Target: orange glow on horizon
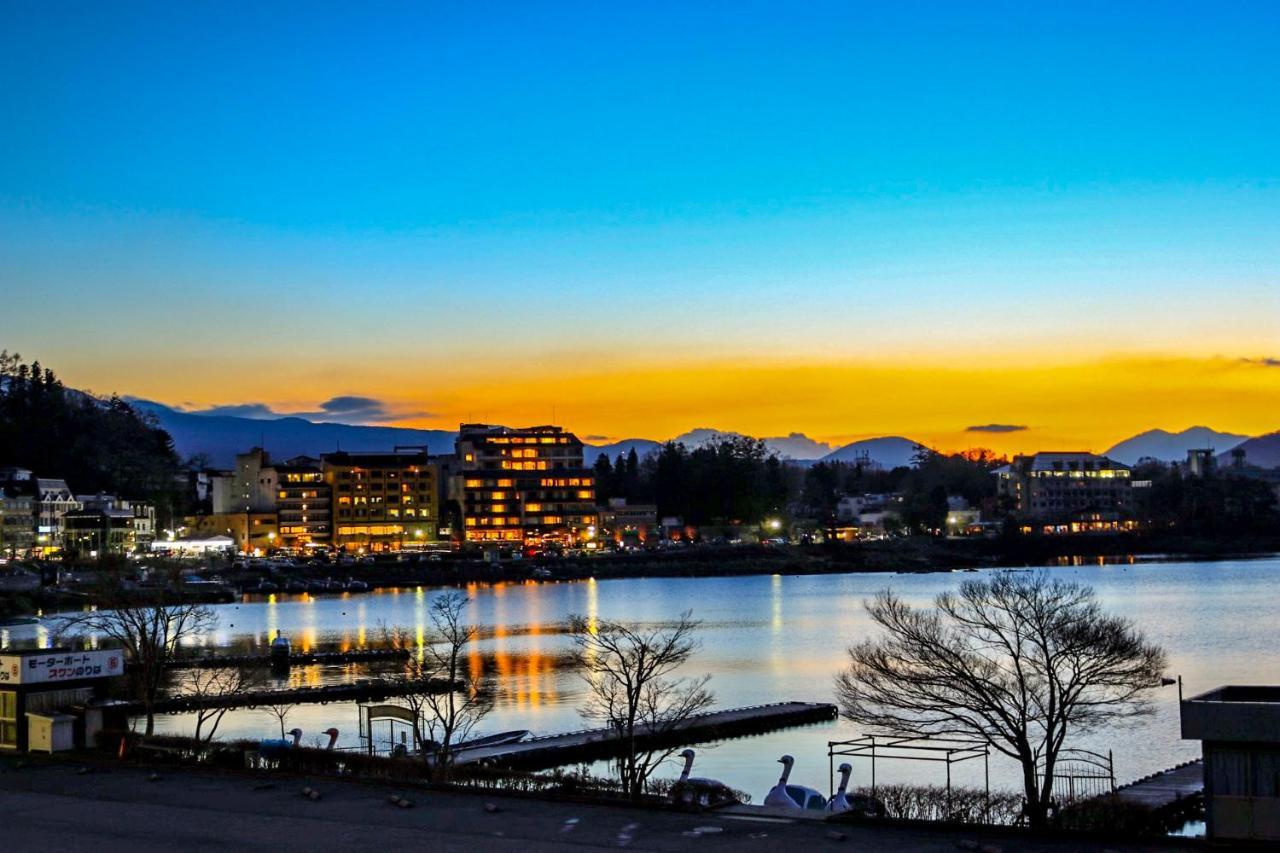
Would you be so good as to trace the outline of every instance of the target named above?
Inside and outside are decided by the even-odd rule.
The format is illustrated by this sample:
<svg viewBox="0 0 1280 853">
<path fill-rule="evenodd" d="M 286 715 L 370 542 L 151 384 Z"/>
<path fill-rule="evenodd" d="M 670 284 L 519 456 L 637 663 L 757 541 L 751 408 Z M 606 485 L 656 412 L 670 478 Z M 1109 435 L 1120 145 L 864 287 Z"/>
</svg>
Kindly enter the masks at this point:
<svg viewBox="0 0 1280 853">
<path fill-rule="evenodd" d="M 501 370 L 476 364 L 456 372 L 436 371 L 426 386 L 415 368 L 396 366 L 387 369 L 266 376 L 246 388 L 243 376 L 207 377 L 193 406 L 257 399 L 273 400 L 276 411 L 303 410 L 336 393 L 360 393 L 383 400 L 392 410 L 410 413 L 393 425 L 450 430 L 469 420 L 512 424 L 558 422 L 593 444 L 633 437 L 663 440 L 701 426 L 760 436 L 780 436 L 795 431 L 836 446 L 861 438 L 898 434 L 946 451 L 985 446 L 1003 454 L 1046 449 L 1101 450 L 1136 433 L 1157 427 L 1176 431 L 1195 425 L 1252 435 L 1280 430 L 1280 370 L 1261 361 L 1221 356 L 1118 355 L 1074 360 L 1050 357 L 1044 348 L 1024 353 L 969 351 L 944 358 L 935 352 L 908 361 L 723 358 L 678 361 L 615 357 L 599 362 L 536 356 Z M 196 389 L 144 388 L 137 393 L 152 399 L 191 400 Z M 1025 425 L 1024 431 L 968 432 L 967 427 L 988 424 Z M 279 388 L 289 388 L 287 399 L 280 400 Z M 155 377 L 154 382 L 191 381 Z"/>
</svg>

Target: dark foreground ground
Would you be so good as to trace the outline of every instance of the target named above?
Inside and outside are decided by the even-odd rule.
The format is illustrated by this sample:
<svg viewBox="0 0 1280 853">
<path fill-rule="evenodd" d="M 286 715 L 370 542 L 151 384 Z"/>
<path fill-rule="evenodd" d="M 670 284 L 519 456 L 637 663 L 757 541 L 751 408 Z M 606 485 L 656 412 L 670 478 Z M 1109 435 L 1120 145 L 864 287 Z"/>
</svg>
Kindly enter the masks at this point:
<svg viewBox="0 0 1280 853">
<path fill-rule="evenodd" d="M 0 762 L 0 849 L 15 851 L 271 851 L 329 851 L 387 853 L 400 850 L 475 851 L 639 850 L 646 851 L 802 851 L 843 850 L 952 851 L 985 847 L 1004 851 L 1169 850 L 1183 845 L 1086 840 L 1042 840 L 1005 835 L 905 828 L 746 821 L 722 817 L 478 795 L 404 790 L 358 783 L 277 776 L 227 775 L 189 771 L 164 772 L 159 781 L 149 781 L 150 770 L 122 767 L 96 768 L 83 774 L 75 764 L 38 761 L 22 768 L 8 758 Z M 401 809 L 386 802 L 391 793 L 404 793 L 415 805 Z M 308 784 L 323 792 L 318 802 L 303 797 L 300 792 Z"/>
</svg>

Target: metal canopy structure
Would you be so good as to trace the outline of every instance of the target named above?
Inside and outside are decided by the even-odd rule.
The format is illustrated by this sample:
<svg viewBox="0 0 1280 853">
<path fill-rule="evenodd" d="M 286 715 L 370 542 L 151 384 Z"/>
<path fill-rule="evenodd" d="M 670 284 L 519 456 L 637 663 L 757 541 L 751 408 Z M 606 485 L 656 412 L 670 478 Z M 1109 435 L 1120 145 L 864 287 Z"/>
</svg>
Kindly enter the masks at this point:
<svg viewBox="0 0 1280 853">
<path fill-rule="evenodd" d="M 989 761 L 990 747 L 985 742 L 974 740 L 910 736 L 864 735 L 850 740 L 828 742 L 829 784 L 834 793 L 834 768 L 836 756 L 870 759 L 871 765 L 871 795 L 875 796 L 877 781 L 877 760 L 901 760 L 945 763 L 948 810 L 951 802 L 951 769 L 954 764 L 981 758 L 984 766 L 984 787 L 988 804 L 990 792 Z"/>
</svg>

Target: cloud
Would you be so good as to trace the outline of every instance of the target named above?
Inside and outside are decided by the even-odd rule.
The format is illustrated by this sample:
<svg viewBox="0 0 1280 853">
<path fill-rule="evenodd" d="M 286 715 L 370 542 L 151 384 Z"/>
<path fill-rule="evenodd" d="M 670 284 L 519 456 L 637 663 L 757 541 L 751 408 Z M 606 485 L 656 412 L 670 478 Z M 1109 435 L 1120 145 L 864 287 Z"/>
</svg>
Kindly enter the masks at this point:
<svg viewBox="0 0 1280 853">
<path fill-rule="evenodd" d="M 1280 358 L 1274 357 L 1262 357 L 1258 358 L 1241 358 L 1242 363 L 1265 367 L 1280 367 Z"/>
<path fill-rule="evenodd" d="M 296 412 L 280 411 L 265 403 L 245 403 L 214 406 L 203 409 L 186 409 L 186 413 L 207 416 L 226 416 L 256 419 L 273 419 L 293 417 L 316 422 L 326 421 L 331 422 L 360 424 L 389 422 L 411 418 L 431 417 L 431 412 L 398 410 L 384 401 L 370 397 L 355 395 L 338 395 L 319 403 L 317 410 Z"/>
<path fill-rule="evenodd" d="M 188 413 L 211 416 L 226 416 L 259 419 L 267 419 L 281 417 L 268 406 L 261 403 L 249 403 L 215 406 L 202 410 L 192 409 L 187 409 Z"/>
<path fill-rule="evenodd" d="M 385 403 L 375 398 L 351 395 L 334 396 L 319 404 L 319 412 L 299 413 L 298 417 L 314 420 L 329 418 L 340 420 L 371 421 L 381 421 L 392 420 L 396 417 Z"/>
<path fill-rule="evenodd" d="M 579 437 L 585 441 L 609 441 L 610 436 L 605 435 L 589 434 Z"/>
<path fill-rule="evenodd" d="M 973 425 L 966 427 L 965 432 L 992 433 L 1009 433 L 1029 430 L 1028 426 L 1022 425 L 991 423 L 983 425 Z"/>
</svg>

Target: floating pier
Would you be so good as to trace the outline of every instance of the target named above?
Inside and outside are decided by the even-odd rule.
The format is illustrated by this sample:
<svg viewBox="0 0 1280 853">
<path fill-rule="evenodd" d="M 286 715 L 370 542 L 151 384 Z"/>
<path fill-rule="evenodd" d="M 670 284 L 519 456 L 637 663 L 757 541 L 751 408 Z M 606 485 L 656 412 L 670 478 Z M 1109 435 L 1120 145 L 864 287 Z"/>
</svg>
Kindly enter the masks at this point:
<svg viewBox="0 0 1280 853">
<path fill-rule="evenodd" d="M 360 650 L 321 652 L 290 652 L 286 660 L 290 666 L 318 664 L 401 662 L 409 658 L 409 651 L 405 649 L 358 649 Z M 276 660 L 269 654 L 249 655 L 220 655 L 185 658 L 174 658 L 166 662 L 167 667 L 175 669 L 214 668 L 267 668 L 275 664 Z"/>
<path fill-rule="evenodd" d="M 1129 783 L 1116 789 L 1115 795 L 1123 801 L 1143 806 L 1157 812 L 1183 804 L 1187 799 L 1204 795 L 1203 760 L 1194 760 Z"/>
<path fill-rule="evenodd" d="M 636 741 L 643 748 L 682 745 L 757 734 L 833 720 L 837 715 L 836 705 L 822 703 L 785 702 L 704 713 L 689 718 L 672 731 L 663 733 L 637 732 Z M 546 769 L 577 762 L 613 758 L 622 752 L 625 743 L 615 730 L 605 728 L 536 738 L 516 743 L 462 750 L 454 759 L 456 765 L 483 763 L 496 767 L 531 770 Z"/>
<path fill-rule="evenodd" d="M 445 692 L 453 687 L 446 680 L 437 680 L 421 683 L 375 679 L 367 679 L 348 684 L 314 687 L 245 691 L 227 695 L 211 696 L 188 695 L 168 697 L 155 702 L 155 713 L 182 713 L 211 708 L 253 708 L 273 705 L 342 702 L 355 701 L 366 702 L 423 692 Z M 142 702 L 130 702 L 127 709 L 131 713 L 143 713 L 145 709 Z"/>
</svg>

